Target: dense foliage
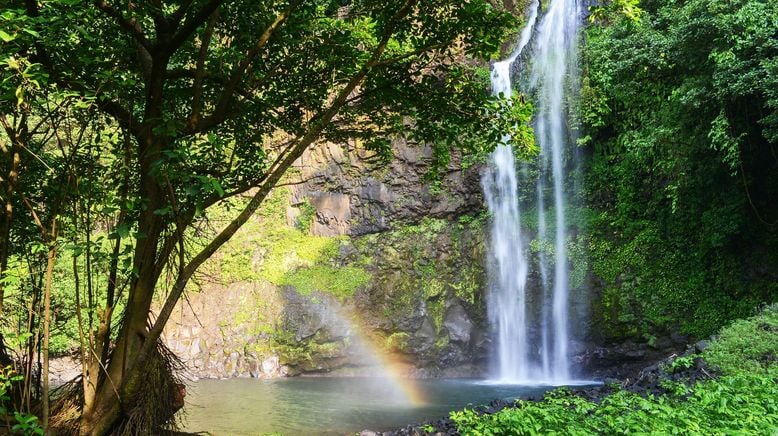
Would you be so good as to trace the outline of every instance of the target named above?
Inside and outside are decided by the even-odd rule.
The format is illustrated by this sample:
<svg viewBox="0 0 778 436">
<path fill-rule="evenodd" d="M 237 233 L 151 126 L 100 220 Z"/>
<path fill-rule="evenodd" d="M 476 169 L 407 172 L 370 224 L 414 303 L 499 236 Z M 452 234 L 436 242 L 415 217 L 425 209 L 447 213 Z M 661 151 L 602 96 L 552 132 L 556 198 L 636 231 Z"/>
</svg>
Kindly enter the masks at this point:
<svg viewBox="0 0 778 436">
<path fill-rule="evenodd" d="M 529 105 L 490 98 L 481 71 L 470 61 L 495 55 L 516 18 L 486 1 L 409 0 L 385 1 L 298 0 L 261 2 L 214 0 L 176 1 L 45 1 L 7 0 L 0 11 L 0 175 L 0 325 L 13 349 L 8 357 L 0 339 L 0 363 L 13 363 L 25 380 L 11 398 L 27 412 L 40 399 L 43 425 L 62 432 L 150 434 L 174 424 L 178 388 L 172 373 L 174 362 L 158 340 L 171 313 L 198 269 L 248 221 L 297 159 L 315 142 L 349 140 L 378 159 L 389 159 L 391 140 L 401 137 L 413 144 L 433 145 L 432 167 L 444 168 L 452 146 L 481 151 L 509 132 L 529 138 Z M 77 338 L 84 377 L 49 408 L 48 352 L 59 348 L 51 333 L 69 317 L 70 341 Z M 209 209 L 237 196 L 245 196 L 227 222 L 209 233 Z M 291 278 L 275 277 L 301 284 L 330 277 L 322 266 Z M 361 277 L 350 283 L 334 283 L 347 292 Z M 143 389 L 150 383 L 157 387 L 151 393 Z M 38 376 L 34 360 L 43 362 Z"/>
<path fill-rule="evenodd" d="M 606 283 L 601 310 L 612 335 L 642 335 L 647 337 L 679 327 L 686 333 L 707 336 L 728 320 L 748 315 L 761 302 L 772 302 L 778 294 L 778 91 L 778 3 L 760 0 L 647 0 L 629 14 L 598 10 L 584 34 L 581 120 L 585 135 L 580 141 L 590 155 L 586 172 L 588 203 L 598 212 L 592 226 L 592 268 Z"/>
<path fill-rule="evenodd" d="M 0 366 L 14 366 L 13 385 L 3 369 L 0 415 L 33 411 L 41 401 L 42 426 L 80 434 L 151 433 L 174 424 L 176 386 L 165 350 L 158 341 L 166 321 L 200 267 L 238 231 L 270 196 L 291 165 L 314 143 L 351 141 L 380 160 L 389 158 L 393 138 L 432 145 L 432 169 L 446 168 L 451 146 L 484 153 L 507 132 L 520 139 L 521 153 L 531 151 L 530 108 L 518 95 L 512 103 L 488 97 L 485 71 L 469 60 L 494 56 L 517 20 L 484 0 L 284 0 L 261 2 L 215 0 L 139 1 L 5 0 L 0 11 L 0 334 Z M 591 251 L 591 264 L 576 267 L 573 281 L 583 283 L 588 266 L 605 283 L 599 311 L 611 336 L 652 336 L 673 329 L 701 336 L 777 297 L 778 281 L 778 2 L 762 0 L 645 0 L 616 0 L 594 10 L 583 42 L 580 128 L 582 149 L 589 153 L 585 171 L 590 236 L 580 236 L 574 243 Z M 463 429 L 474 432 L 559 430 L 572 431 L 645 429 L 650 419 L 666 431 L 758 431 L 776 425 L 774 366 L 761 364 L 774 345 L 774 312 L 768 312 L 756 333 L 749 322 L 731 327 L 707 356 L 724 371 L 724 377 L 652 399 L 621 391 L 596 405 L 565 392 L 488 418 L 463 413 L 457 417 Z M 261 241 L 272 261 L 255 271 L 225 268 L 236 274 L 311 291 L 323 283 L 345 297 L 368 279 L 363 270 L 350 269 L 345 280 L 324 259 L 336 242 L 308 236 L 310 216 L 302 215 L 299 229 L 270 228 L 278 238 Z M 49 408 L 47 353 L 66 349 L 77 342 L 84 377 Z M 278 267 L 290 244 L 304 245 L 291 268 Z M 244 264 L 246 253 L 232 250 L 219 259 L 226 265 Z M 758 339 L 762 352 L 735 338 L 737 334 Z M 425 266 L 423 278 L 433 288 L 434 269 Z M 19 414 L 18 425 L 38 425 L 26 414 Z M 752 372 L 737 371 L 743 358 Z"/>
<path fill-rule="evenodd" d="M 623 390 L 608 395 L 599 403 L 592 402 L 563 388 L 549 394 L 540 402 L 518 401 L 515 406 L 490 415 L 480 415 L 472 410 L 453 412 L 451 416 L 461 433 L 467 435 L 600 434 L 774 434 L 778 429 L 778 365 L 775 358 L 778 347 L 778 306 L 771 306 L 760 315 L 748 320 L 744 320 L 724 329 L 720 336 L 702 356 L 705 361 L 722 372 L 719 378 L 688 385 L 681 382 L 666 382 L 665 387 L 670 392 L 658 395 L 642 395 Z M 679 367 L 691 363 L 685 358 L 679 358 L 672 364 Z"/>
</svg>

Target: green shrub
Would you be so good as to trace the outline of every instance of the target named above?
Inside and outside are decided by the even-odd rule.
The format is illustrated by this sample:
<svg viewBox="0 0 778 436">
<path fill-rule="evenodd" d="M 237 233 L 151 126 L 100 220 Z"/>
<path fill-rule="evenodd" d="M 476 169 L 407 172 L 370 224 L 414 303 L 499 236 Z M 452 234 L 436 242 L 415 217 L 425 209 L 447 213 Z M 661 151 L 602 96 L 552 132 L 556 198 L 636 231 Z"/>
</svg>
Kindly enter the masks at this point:
<svg viewBox="0 0 778 436">
<path fill-rule="evenodd" d="M 773 148 L 778 134 L 778 85 L 778 60 L 775 30 L 778 25 L 778 2 L 759 0 L 641 0 L 642 13 L 635 13 L 636 0 L 595 2 L 590 18 L 599 25 L 586 26 L 583 36 L 580 105 L 581 137 L 588 153 L 584 166 L 585 204 L 601 212 L 600 220 L 589 229 L 595 238 L 591 262 L 595 273 L 605 281 L 603 313 L 610 334 L 642 337 L 678 329 L 697 338 L 708 336 L 730 321 L 751 315 L 754 306 L 774 302 L 778 291 L 778 231 L 773 224 L 778 218 L 778 165 Z"/>
<path fill-rule="evenodd" d="M 778 355 L 778 303 L 766 308 L 761 314 L 749 319 L 737 321 L 722 330 L 719 336 L 706 351 L 705 360 L 710 364 L 717 367 L 727 374 L 734 374 L 747 372 L 758 373 L 764 373 L 774 366 Z"/>
<path fill-rule="evenodd" d="M 541 402 L 518 401 L 515 408 L 506 409 L 491 415 L 479 415 L 471 409 L 452 413 L 451 417 L 463 435 L 519 435 L 552 434 L 582 435 L 597 434 L 774 434 L 778 429 L 778 386 L 774 379 L 778 372 L 772 370 L 772 375 L 758 374 L 740 374 L 698 384 L 686 390 L 685 395 L 671 394 L 644 397 L 627 391 L 620 391 L 606 397 L 599 405 L 575 395 L 568 390 L 558 390 L 550 394 Z"/>
<path fill-rule="evenodd" d="M 13 384 L 21 381 L 23 377 L 19 375 L 9 366 L 5 367 L 0 367 L 0 421 L 4 420 L 8 422 L 8 417 L 12 414 L 14 423 L 10 428 L 11 434 L 36 435 L 44 435 L 43 429 L 40 426 L 38 417 L 32 414 L 20 412 L 12 409 L 11 399 L 9 393 Z"/>
<path fill-rule="evenodd" d="M 752 434 L 775 435 L 778 431 L 778 368 L 775 361 L 778 350 L 778 305 L 773 305 L 755 317 L 737 322 L 722 330 L 720 335 L 702 355 L 703 359 L 722 370 L 722 377 L 691 385 L 666 381 L 663 385 L 669 388 L 666 394 L 644 396 L 623 390 L 607 395 L 599 404 L 586 400 L 565 388 L 550 392 L 541 402 L 517 400 L 515 406 L 490 415 L 482 415 L 472 410 L 454 411 L 451 415 L 462 435 L 523 435 L 546 434 L 584 435 L 595 434 Z M 677 359 L 673 365 L 678 367 L 690 367 L 697 355 Z"/>
<path fill-rule="evenodd" d="M 296 228 L 305 234 L 309 233 L 317 212 L 316 208 L 306 199 L 298 206 L 300 210 L 300 214 L 296 220 Z"/>
</svg>

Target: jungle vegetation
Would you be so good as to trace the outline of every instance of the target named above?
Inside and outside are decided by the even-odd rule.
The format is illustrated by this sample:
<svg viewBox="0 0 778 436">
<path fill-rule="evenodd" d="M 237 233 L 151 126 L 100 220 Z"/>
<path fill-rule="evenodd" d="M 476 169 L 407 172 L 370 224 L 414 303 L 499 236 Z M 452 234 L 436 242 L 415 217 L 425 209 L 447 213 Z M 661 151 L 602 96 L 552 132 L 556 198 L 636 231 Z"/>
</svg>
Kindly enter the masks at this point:
<svg viewBox="0 0 778 436">
<path fill-rule="evenodd" d="M 149 434 L 175 426 L 175 411 L 180 405 L 175 359 L 158 340 L 169 315 L 200 267 L 250 219 L 301 153 L 318 142 L 356 140 L 379 159 L 391 160 L 391 141 L 397 137 L 433 147 L 433 170 L 445 168 L 452 148 L 483 156 L 507 131 L 525 139 L 518 153 L 531 155 L 530 108 L 519 96 L 510 103 L 489 97 L 484 61 L 498 56 L 504 42 L 516 34 L 517 18 L 484 0 L 284 0 L 264 2 L 213 0 L 42 0 L 0 0 L 0 342 L 0 424 L 24 432 Z M 766 0 L 616 0 L 592 8 L 582 39 L 580 97 L 569 105 L 575 109 L 583 172 L 591 275 L 603 284 L 596 307 L 610 338 L 641 337 L 647 340 L 677 331 L 702 339 L 734 320 L 755 315 L 760 304 L 774 302 L 778 293 L 778 3 Z M 510 424 L 518 435 L 556 428 L 636 430 L 655 418 L 668 431 L 731 432 L 776 428 L 774 350 L 750 350 L 733 332 L 774 347 L 775 307 L 748 321 L 732 324 L 703 358 L 721 370 L 721 378 L 693 386 L 675 385 L 675 394 L 649 398 L 624 391 L 599 406 L 565 392 L 487 419 L 464 412 L 454 417 L 464 432 L 495 434 Z M 51 398 L 47 375 L 50 350 L 58 350 L 64 327 L 77 341 L 83 376 Z M 229 222 L 213 231 L 210 217 L 228 204 Z"/>
<path fill-rule="evenodd" d="M 166 322 L 192 276 L 249 219 L 304 151 L 316 142 L 355 139 L 379 159 L 389 159 L 391 139 L 401 136 L 411 142 L 433 144 L 436 166 L 445 166 L 452 146 L 477 151 L 511 130 L 527 131 L 526 104 L 492 100 L 473 60 L 495 56 L 510 29 L 517 27 L 515 17 L 483 0 L 391 0 L 386 2 L 325 0 L 252 2 L 216 0 L 146 1 L 3 0 L 0 10 L 0 95 L 0 158 L 3 213 L 0 217 L 0 313 L 5 333 L 2 359 L 21 380 L 3 398 L 16 412 L 37 414 L 45 431 L 99 435 L 108 433 L 151 434 L 175 426 L 174 411 L 181 406 L 174 359 L 158 340 Z M 76 317 L 83 377 L 51 399 L 47 380 L 52 328 L 66 316 Z M 208 209 L 238 195 L 246 200 L 208 242 L 192 244 L 192 236 L 208 224 Z M 69 268 L 73 284 L 66 291 L 54 279 L 56 269 Z M 496 126 L 486 135 L 483 126 Z"/>
<path fill-rule="evenodd" d="M 712 334 L 729 321 L 752 315 L 761 303 L 773 303 L 778 295 L 778 54 L 778 3 L 763 0 L 707 1 L 642 0 L 639 8 L 595 10 L 583 35 L 580 101 L 581 146 L 587 155 L 585 204 L 595 212 L 590 224 L 592 271 L 605 282 L 600 308 L 614 336 L 635 335 L 648 337 L 675 330 L 701 338 Z"/>
</svg>

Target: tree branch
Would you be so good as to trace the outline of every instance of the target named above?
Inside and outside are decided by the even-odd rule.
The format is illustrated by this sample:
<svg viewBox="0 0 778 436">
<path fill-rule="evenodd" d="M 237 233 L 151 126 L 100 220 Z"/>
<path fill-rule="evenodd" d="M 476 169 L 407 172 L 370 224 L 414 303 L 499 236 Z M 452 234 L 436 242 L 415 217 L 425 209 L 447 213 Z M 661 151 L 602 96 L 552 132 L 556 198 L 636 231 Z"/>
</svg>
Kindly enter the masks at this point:
<svg viewBox="0 0 778 436">
<path fill-rule="evenodd" d="M 155 28 L 158 36 L 163 34 L 167 34 L 169 30 L 169 24 L 163 12 L 163 5 L 161 0 L 150 0 L 151 6 L 150 10 L 155 24 Z"/>
<path fill-rule="evenodd" d="M 188 122 L 190 126 L 196 125 L 200 119 L 200 114 L 202 107 L 203 81 L 205 73 L 205 62 L 212 37 L 214 28 L 219 15 L 217 10 L 212 14 L 204 33 L 201 44 L 194 74 L 192 105 L 191 111 Z"/>
<path fill-rule="evenodd" d="M 244 59 L 233 72 L 212 114 L 189 128 L 185 134 L 190 134 L 209 129 L 214 126 L 219 124 L 225 119 L 233 97 L 238 86 L 243 79 L 251 71 L 251 65 L 255 58 L 262 50 L 266 45 L 277 29 L 280 28 L 296 8 L 301 4 L 303 0 L 292 0 L 289 6 L 277 16 L 273 23 L 264 31 L 256 43 L 247 53 Z"/>
<path fill-rule="evenodd" d="M 178 26 L 181 20 L 185 15 L 187 11 L 191 5 L 193 0 L 184 0 L 176 11 L 168 17 L 170 22 L 174 29 Z"/>
<path fill-rule="evenodd" d="M 97 8 L 101 10 L 116 21 L 116 23 L 149 53 L 152 51 L 152 46 L 149 40 L 145 37 L 139 24 L 134 19 L 128 20 L 123 15 L 104 0 L 95 0 L 94 3 Z"/>
<path fill-rule="evenodd" d="M 139 361 L 143 360 L 155 345 L 162 331 L 189 280 L 197 269 L 208 259 L 240 229 L 256 211 L 273 188 L 280 180 L 286 171 L 321 134 L 345 103 L 348 97 L 363 81 L 372 68 L 377 64 L 384 52 L 398 22 L 407 15 L 418 0 L 408 0 L 392 17 L 387 24 L 382 38 L 374 50 L 371 57 L 360 70 L 339 92 L 327 109 L 317 121 L 312 123 L 306 133 L 292 148 L 290 153 L 268 172 L 267 177 L 247 205 L 208 245 L 195 255 L 180 273 L 147 337 L 140 354 Z"/>
<path fill-rule="evenodd" d="M 422 47 L 404 54 L 391 58 L 382 59 L 376 63 L 376 66 L 383 66 L 397 63 L 412 57 L 417 56 L 430 51 L 446 47 L 452 42 L 448 41 L 444 43 L 432 44 L 428 46 Z"/>
<path fill-rule="evenodd" d="M 101 99 L 98 95 L 97 100 L 97 107 L 105 113 L 114 118 L 119 124 L 130 132 L 136 137 L 140 135 L 142 125 L 135 118 L 131 112 L 113 100 L 105 99 Z"/>
<path fill-rule="evenodd" d="M 201 9 L 191 17 L 185 21 L 172 38 L 166 49 L 171 53 L 178 49 L 197 29 L 200 26 L 220 7 L 224 0 L 209 0 Z M 193 1 L 189 0 L 183 3 L 179 8 L 171 17 L 171 21 L 176 25 L 184 16 Z"/>
</svg>

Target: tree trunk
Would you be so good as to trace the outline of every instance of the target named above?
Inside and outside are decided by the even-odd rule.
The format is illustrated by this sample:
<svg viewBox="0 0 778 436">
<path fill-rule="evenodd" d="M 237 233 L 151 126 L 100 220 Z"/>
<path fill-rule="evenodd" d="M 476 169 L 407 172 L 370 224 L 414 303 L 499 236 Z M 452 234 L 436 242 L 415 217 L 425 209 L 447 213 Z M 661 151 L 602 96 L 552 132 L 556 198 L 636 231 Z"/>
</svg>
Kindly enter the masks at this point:
<svg viewBox="0 0 778 436">
<path fill-rule="evenodd" d="M 157 263 L 166 261 L 158 258 L 158 243 L 165 226 L 163 217 L 153 212 L 164 207 L 164 194 L 155 177 L 151 174 L 152 165 L 159 156 L 159 150 L 164 148 L 150 136 L 144 143 L 146 151 L 141 160 L 140 196 L 147 201 L 146 206 L 139 218 L 138 230 L 141 235 L 135 243 L 133 265 L 137 274 L 130 286 L 127 304 L 123 318 L 124 321 L 106 369 L 99 378 L 96 394 L 90 407 L 84 407 L 81 424 L 81 435 L 103 435 L 110 431 L 120 417 L 123 408 L 128 406 L 136 392 L 126 384 L 130 375 L 137 370 L 135 363 L 148 331 L 147 324 L 154 292 L 161 269 Z"/>
<path fill-rule="evenodd" d="M 13 206 L 12 197 L 14 194 L 18 178 L 18 174 L 21 160 L 16 138 L 12 137 L 12 141 L 9 149 L 3 148 L 3 154 L 6 154 L 9 159 L 9 166 L 7 169 L 7 180 L 0 177 L 0 181 L 4 181 L 4 190 L 3 195 L 4 201 L 2 214 L 0 214 L 0 318 L 2 318 L 4 311 L 4 296 L 5 288 L 3 279 L 7 270 L 8 260 L 10 256 L 10 239 L 11 227 L 13 216 Z"/>
<path fill-rule="evenodd" d="M 132 374 L 138 370 L 135 365 L 135 358 L 143 344 L 147 329 L 147 317 L 151 301 L 150 297 L 153 293 L 154 283 L 147 277 L 140 277 L 131 290 L 131 299 L 128 303 L 126 310 L 125 320 L 107 366 L 107 374 L 103 372 L 90 408 L 85 408 L 82 418 L 81 435 L 103 435 L 109 432 L 121 415 L 122 407 L 129 405 L 135 393 L 133 389 L 128 388 L 127 380 L 132 378 Z"/>
<path fill-rule="evenodd" d="M 163 217 L 153 212 L 167 206 L 164 191 L 152 171 L 153 164 L 168 146 L 163 139 L 154 137 L 152 125 L 145 123 L 137 138 L 140 150 L 140 196 L 146 203 L 138 221 L 138 231 L 141 235 L 135 245 L 133 265 L 137 274 L 130 287 L 127 304 L 117 342 L 112 352 L 105 376 L 101 377 L 93 405 L 83 410 L 80 432 L 84 435 L 103 435 L 117 429 L 123 415 L 135 410 L 136 402 L 142 400 L 138 395 L 150 381 L 146 372 L 155 368 L 157 358 L 156 341 L 174 305 L 192 273 L 239 229 L 262 202 L 264 197 L 296 159 L 317 139 L 347 101 L 348 97 L 363 81 L 372 68 L 378 64 L 399 20 L 406 16 L 416 4 L 416 0 L 407 0 L 403 6 L 392 16 L 378 45 L 370 58 L 334 97 L 331 103 L 290 148 L 289 152 L 271 168 L 258 193 L 243 212 L 186 266 L 180 265 L 183 269 L 153 329 L 148 328 L 148 317 L 156 284 L 169 255 L 159 248 L 159 240 L 166 226 Z M 165 54 L 154 53 L 151 75 L 147 81 L 147 93 L 144 120 L 162 120 L 164 80 L 167 59 Z M 142 431 L 148 432 L 159 431 L 159 415 L 154 416 Z M 135 428 L 121 428 L 126 433 L 138 432 Z M 270 29 L 283 23 L 282 16 Z M 221 102 L 231 102 L 229 96 Z M 241 80 L 242 73 L 234 80 Z M 217 116 L 214 123 L 221 122 Z M 173 197 L 168 200 L 172 205 Z"/>
<path fill-rule="evenodd" d="M 49 350 L 50 328 L 51 313 L 50 308 L 53 277 L 53 272 L 57 254 L 57 222 L 55 216 L 52 221 L 51 241 L 49 243 L 49 247 L 47 259 L 47 266 L 45 279 L 43 324 L 43 347 L 42 352 L 43 356 L 42 373 L 42 421 L 45 435 L 50 434 L 49 421 Z"/>
</svg>

